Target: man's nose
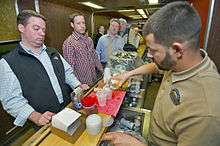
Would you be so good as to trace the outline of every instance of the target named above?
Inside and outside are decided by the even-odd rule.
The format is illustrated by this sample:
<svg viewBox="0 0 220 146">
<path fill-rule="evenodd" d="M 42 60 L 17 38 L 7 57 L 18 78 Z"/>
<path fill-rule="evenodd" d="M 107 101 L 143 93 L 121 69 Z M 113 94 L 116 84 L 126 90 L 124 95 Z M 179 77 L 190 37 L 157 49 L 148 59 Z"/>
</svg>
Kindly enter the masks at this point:
<svg viewBox="0 0 220 146">
<path fill-rule="evenodd" d="M 40 35 L 45 36 L 45 31 L 41 29 L 40 28 L 39 33 Z"/>
</svg>

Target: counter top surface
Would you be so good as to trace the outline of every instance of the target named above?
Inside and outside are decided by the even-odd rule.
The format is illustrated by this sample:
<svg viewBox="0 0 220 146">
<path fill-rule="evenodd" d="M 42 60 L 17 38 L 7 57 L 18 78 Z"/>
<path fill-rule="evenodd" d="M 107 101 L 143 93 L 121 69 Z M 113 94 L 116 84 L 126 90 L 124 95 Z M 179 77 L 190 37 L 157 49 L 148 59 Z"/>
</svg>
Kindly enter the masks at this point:
<svg viewBox="0 0 220 146">
<path fill-rule="evenodd" d="M 22 145 L 25 146 L 32 146 L 36 145 L 45 146 L 51 145 L 49 146 L 95 146 L 99 144 L 100 142 L 101 136 L 106 132 L 107 128 L 108 127 L 103 127 L 99 133 L 100 134 L 98 134 L 94 136 L 88 134 L 86 130 L 84 130 L 84 132 L 82 134 L 74 144 L 70 143 L 67 141 L 56 135 L 51 132 L 51 124 L 48 124 L 44 126 L 38 131 Z M 100 81 L 90 88 L 89 91 L 83 96 L 86 96 L 92 92 L 96 86 L 102 82 L 102 80 L 100 80 Z M 109 115 L 99 113 L 98 115 L 99 115 L 103 118 L 107 117 L 107 118 L 111 116 Z M 72 103 L 71 103 L 66 107 L 72 107 Z M 82 112 L 84 112 L 83 110 Z"/>
<path fill-rule="evenodd" d="M 95 146 L 99 144 L 100 142 L 101 137 L 103 134 L 107 129 L 106 127 L 103 127 L 99 133 L 100 134 L 94 135 L 96 136 L 90 135 L 88 134 L 86 130 L 83 133 L 79 138 L 74 144 L 72 144 L 66 141 L 60 137 L 52 133 L 48 133 L 50 134 L 44 138 L 39 144 L 41 146 L 49 146 L 47 145 L 56 146 Z M 99 114 L 101 117 L 105 117 L 109 115 Z"/>
</svg>

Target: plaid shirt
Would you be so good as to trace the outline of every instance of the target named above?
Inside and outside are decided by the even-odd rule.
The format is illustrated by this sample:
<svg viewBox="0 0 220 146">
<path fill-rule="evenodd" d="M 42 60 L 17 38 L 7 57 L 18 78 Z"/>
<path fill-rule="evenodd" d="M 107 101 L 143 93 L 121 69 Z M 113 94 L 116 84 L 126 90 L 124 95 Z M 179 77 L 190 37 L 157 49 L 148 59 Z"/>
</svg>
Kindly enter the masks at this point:
<svg viewBox="0 0 220 146">
<path fill-rule="evenodd" d="M 92 39 L 90 37 L 86 37 L 76 32 L 74 32 L 64 41 L 63 46 L 63 55 L 64 57 L 69 63 L 72 67 L 74 71 L 76 76 L 79 80 L 82 83 L 90 85 L 93 83 L 97 80 L 96 67 L 99 71 L 103 71 L 102 65 L 101 64 L 95 51 Z"/>
</svg>

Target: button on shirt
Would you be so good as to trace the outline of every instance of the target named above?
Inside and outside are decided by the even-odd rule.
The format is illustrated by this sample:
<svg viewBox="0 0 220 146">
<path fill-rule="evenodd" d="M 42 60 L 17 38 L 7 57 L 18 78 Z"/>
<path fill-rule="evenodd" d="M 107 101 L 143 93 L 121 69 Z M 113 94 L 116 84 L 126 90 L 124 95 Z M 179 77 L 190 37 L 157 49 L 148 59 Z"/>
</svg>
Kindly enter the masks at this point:
<svg viewBox="0 0 220 146">
<path fill-rule="evenodd" d="M 220 77 L 218 73 L 214 64 L 207 55 L 207 53 L 201 50 L 201 53 L 204 58 L 203 58 L 202 62 L 198 64 L 187 70 L 180 72 L 175 72 L 169 71 L 165 72 L 163 80 L 156 99 L 152 113 L 150 124 L 148 137 L 149 145 L 158 146 L 208 146 L 206 145 L 215 146 L 220 146 L 220 139 L 219 141 L 220 134 L 220 105 L 219 107 L 220 99 L 219 97 L 220 93 Z M 179 103 L 175 105 L 175 102 L 170 93 L 174 90 L 179 94 L 174 95 L 174 99 L 175 98 L 179 97 Z"/>
<path fill-rule="evenodd" d="M 16 76 L 13 72 L 8 64 L 5 59 L 1 59 L 0 62 L 0 100 L 2 101 L 3 107 L 6 110 L 14 117 L 16 117 L 14 124 L 18 126 L 23 126 L 27 119 L 33 111 L 35 111 L 28 103 L 27 99 L 23 97 L 22 92 L 22 90 L 19 81 Z M 43 45 L 39 54 L 37 54 L 32 51 L 21 43 L 20 44 L 25 51 L 30 54 L 37 58 L 42 64 L 44 67 L 48 75 L 51 82 L 53 88 L 57 96 L 59 103 L 63 103 L 63 98 L 61 88 L 58 82 L 58 80 L 54 72 L 54 70 L 50 59 L 47 53 L 46 54 L 46 49 L 47 49 L 45 45 Z M 73 73 L 73 71 L 71 67 L 64 59 L 60 54 L 60 56 L 64 66 L 65 74 L 65 80 L 67 84 L 71 86 L 72 90 L 75 87 L 80 85 L 80 83 Z"/>
<path fill-rule="evenodd" d="M 102 63 L 107 63 L 109 60 L 109 51 L 110 53 L 111 51 L 113 55 L 114 54 L 118 52 L 119 51 L 123 51 L 124 43 L 125 45 L 123 38 L 121 36 L 117 35 L 113 37 L 108 34 L 101 36 L 100 38 L 97 45 L 96 50 L 97 53 L 99 58 Z M 108 48 L 112 48 L 112 50 L 110 51 L 108 49 Z M 109 47 L 110 46 L 112 47 Z"/>
</svg>

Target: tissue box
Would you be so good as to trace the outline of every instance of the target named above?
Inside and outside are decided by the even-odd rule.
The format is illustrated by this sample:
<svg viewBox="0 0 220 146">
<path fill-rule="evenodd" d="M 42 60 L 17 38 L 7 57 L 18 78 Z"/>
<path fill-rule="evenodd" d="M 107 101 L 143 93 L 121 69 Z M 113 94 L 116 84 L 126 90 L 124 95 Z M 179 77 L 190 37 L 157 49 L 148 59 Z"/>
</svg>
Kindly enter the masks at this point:
<svg viewBox="0 0 220 146">
<path fill-rule="evenodd" d="M 53 121 L 57 121 L 52 119 L 52 125 L 51 132 L 56 135 L 60 137 L 66 141 L 70 142 L 70 143 L 74 144 L 76 141 L 82 134 L 86 128 L 86 123 L 85 125 L 86 121 L 85 123 L 86 119 L 86 116 L 82 114 L 79 114 L 81 115 L 77 118 L 72 120 L 74 120 L 73 124 L 67 126 L 63 126 L 63 124 L 60 125 L 62 125 L 61 128 L 59 126 L 59 130 L 56 124 L 55 126 L 53 122 Z M 63 113 L 62 111 L 59 113 L 58 114 L 62 113 L 62 116 L 57 115 L 59 116 L 58 119 L 65 117 L 65 108 Z M 58 125 L 60 124 L 60 121 L 58 121 Z M 73 131 L 69 130 L 71 129 L 75 129 Z M 77 117 L 77 113 L 75 116 Z M 65 123 L 69 124 L 68 122 Z M 72 110 L 71 108 L 70 110 Z M 70 131 L 72 132 L 69 132 Z"/>
</svg>

